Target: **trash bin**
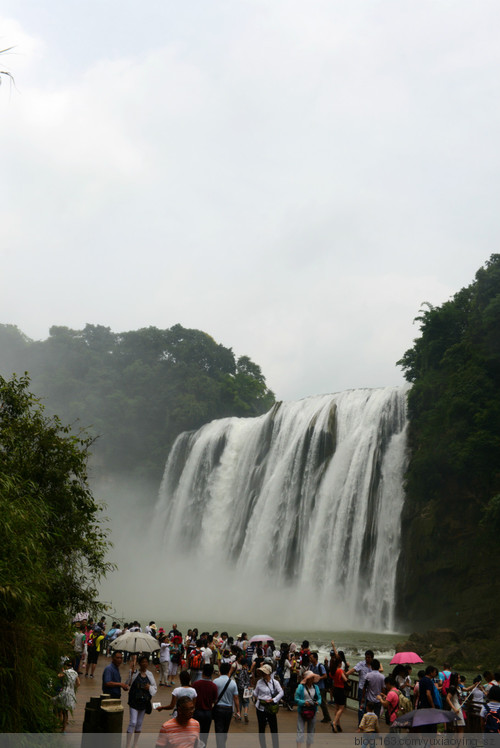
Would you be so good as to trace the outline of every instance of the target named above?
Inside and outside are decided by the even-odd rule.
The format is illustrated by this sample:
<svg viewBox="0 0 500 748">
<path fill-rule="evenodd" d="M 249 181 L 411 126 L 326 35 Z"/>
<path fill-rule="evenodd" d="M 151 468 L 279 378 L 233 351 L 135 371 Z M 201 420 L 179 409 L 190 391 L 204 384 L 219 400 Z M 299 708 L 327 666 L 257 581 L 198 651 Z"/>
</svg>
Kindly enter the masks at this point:
<svg viewBox="0 0 500 748">
<path fill-rule="evenodd" d="M 101 717 L 102 732 L 109 733 L 118 733 L 121 735 L 123 727 L 123 716 L 124 708 L 121 703 L 120 699 L 111 699 L 107 698 L 102 700 L 100 705 Z"/>
<path fill-rule="evenodd" d="M 121 748 L 124 708 L 120 700 L 111 698 L 104 694 L 99 697 L 92 697 L 85 707 L 85 715 L 82 730 L 82 739 L 81 748 Z M 101 735 L 99 739 L 96 734 Z"/>
</svg>

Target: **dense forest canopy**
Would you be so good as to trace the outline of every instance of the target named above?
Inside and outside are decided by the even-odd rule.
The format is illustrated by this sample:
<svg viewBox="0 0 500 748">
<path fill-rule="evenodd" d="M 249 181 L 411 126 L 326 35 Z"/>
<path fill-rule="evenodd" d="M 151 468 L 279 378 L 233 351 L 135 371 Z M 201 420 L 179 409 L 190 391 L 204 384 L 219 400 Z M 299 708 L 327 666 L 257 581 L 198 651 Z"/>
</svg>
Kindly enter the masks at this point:
<svg viewBox="0 0 500 748">
<path fill-rule="evenodd" d="M 0 376 L 0 510 L 3 532 L 0 547 L 0 617 L 2 624 L 0 643 L 0 732 L 27 732 L 54 731 L 57 727 L 51 698 L 60 664 L 59 658 L 71 638 L 69 626 L 73 614 L 81 610 L 97 610 L 97 589 L 100 578 L 113 567 L 106 559 L 108 543 L 100 506 L 96 503 L 88 486 L 87 465 L 89 438 L 84 434 L 71 434 L 58 418 L 47 416 L 37 399 L 29 392 L 27 379 L 23 377 L 7 380 Z"/>
<path fill-rule="evenodd" d="M 101 466 L 103 472 L 121 474 L 133 472 L 136 477 L 148 479 L 157 484 L 161 476 L 167 453 L 177 435 L 183 431 L 197 428 L 213 419 L 229 416 L 255 416 L 266 412 L 274 401 L 274 395 L 267 387 L 261 368 L 245 355 L 235 359 L 233 351 L 216 342 L 206 332 L 184 328 L 178 324 L 169 329 L 162 330 L 152 327 L 115 334 L 108 327 L 87 324 L 83 330 L 73 330 L 66 327 L 52 326 L 48 339 L 41 341 L 31 340 L 13 325 L 0 325 L 0 374 L 29 372 L 32 390 L 43 399 L 48 412 L 56 413 L 66 422 L 87 428 L 91 434 L 99 437 L 92 449 L 95 457 L 94 465 Z"/>
<path fill-rule="evenodd" d="M 399 572 L 399 607 L 402 620 L 435 620 L 440 623 L 471 628 L 480 626 L 491 633 L 499 628 L 500 600 L 492 591 L 492 580 L 498 579 L 499 563 L 494 543 L 500 530 L 500 255 L 495 253 L 477 273 L 473 283 L 457 293 L 440 307 L 426 306 L 419 317 L 421 334 L 399 362 L 412 386 L 408 396 L 410 426 L 409 437 L 410 459 L 406 479 L 407 496 L 403 517 L 403 541 Z"/>
</svg>

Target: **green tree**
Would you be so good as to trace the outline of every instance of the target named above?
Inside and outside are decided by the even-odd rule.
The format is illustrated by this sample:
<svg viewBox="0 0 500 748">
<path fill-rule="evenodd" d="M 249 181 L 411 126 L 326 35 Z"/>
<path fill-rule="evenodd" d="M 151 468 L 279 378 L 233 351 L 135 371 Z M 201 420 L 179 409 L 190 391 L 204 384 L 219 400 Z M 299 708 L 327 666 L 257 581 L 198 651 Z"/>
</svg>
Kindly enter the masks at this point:
<svg viewBox="0 0 500 748">
<path fill-rule="evenodd" d="M 274 404 L 274 395 L 268 388 L 259 366 L 245 355 L 236 360 L 233 351 L 218 343 L 205 332 L 176 325 L 166 331 L 151 327 L 115 334 L 107 327 L 87 324 L 82 330 L 53 326 L 46 341 L 31 341 L 12 325 L 0 325 L 0 373 L 29 371 L 34 391 L 45 399 L 47 410 L 58 414 L 71 424 L 82 424 L 93 434 L 100 437 L 95 447 L 94 466 L 102 473 L 120 475 L 132 473 L 151 485 L 155 496 L 169 448 L 180 432 L 198 428 L 206 422 L 220 417 L 261 415 Z"/>
<path fill-rule="evenodd" d="M 0 616 L 2 631 L 0 641 L 0 732 L 43 732 L 55 728 L 50 689 L 56 675 L 64 641 L 69 642 L 68 626 L 72 615 L 80 610 L 95 610 L 98 581 L 112 566 L 105 560 L 108 547 L 106 533 L 101 524 L 101 507 L 95 501 L 88 487 L 86 466 L 91 439 L 84 434 L 73 436 L 57 417 L 47 417 L 38 401 L 28 390 L 29 380 L 25 377 L 7 380 L 0 376 L 0 508 L 3 532 L 0 547 Z"/>
<path fill-rule="evenodd" d="M 421 334 L 399 362 L 412 386 L 408 396 L 410 458 L 406 478 L 407 498 L 403 515 L 403 552 L 399 567 L 399 606 L 411 620 L 435 618 L 439 623 L 450 623 L 450 608 L 461 611 L 459 622 L 465 627 L 474 619 L 484 600 L 489 600 L 488 608 L 481 612 L 482 625 L 498 627 L 499 605 L 487 589 L 500 570 L 498 562 L 489 552 L 491 536 L 487 529 L 498 525 L 498 497 L 500 493 L 500 472 L 498 466 L 500 451 L 500 254 L 495 254 L 476 274 L 475 281 L 439 307 L 427 306 L 419 316 Z M 426 602 L 429 596 L 436 602 L 431 612 Z"/>
</svg>

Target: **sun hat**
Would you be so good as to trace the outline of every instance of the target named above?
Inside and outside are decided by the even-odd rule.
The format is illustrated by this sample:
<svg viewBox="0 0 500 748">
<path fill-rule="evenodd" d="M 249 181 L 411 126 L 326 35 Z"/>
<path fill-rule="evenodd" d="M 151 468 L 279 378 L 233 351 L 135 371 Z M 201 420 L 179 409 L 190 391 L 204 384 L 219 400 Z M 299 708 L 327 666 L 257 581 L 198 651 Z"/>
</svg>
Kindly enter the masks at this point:
<svg viewBox="0 0 500 748">
<path fill-rule="evenodd" d="M 272 672 L 272 668 L 269 664 L 265 664 L 258 668 L 257 667 L 257 672 L 259 672 L 267 675 L 271 675 Z"/>
</svg>

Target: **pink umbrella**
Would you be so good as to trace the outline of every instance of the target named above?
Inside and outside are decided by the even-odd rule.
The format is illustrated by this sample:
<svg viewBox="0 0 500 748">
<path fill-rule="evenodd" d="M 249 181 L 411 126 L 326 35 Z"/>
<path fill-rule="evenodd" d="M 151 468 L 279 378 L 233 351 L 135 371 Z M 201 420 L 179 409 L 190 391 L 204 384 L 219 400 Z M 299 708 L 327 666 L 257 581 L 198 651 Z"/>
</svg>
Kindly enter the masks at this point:
<svg viewBox="0 0 500 748">
<path fill-rule="evenodd" d="M 399 652 L 394 656 L 390 662 L 391 665 L 400 664 L 414 664 L 423 663 L 423 660 L 414 652 Z"/>
<path fill-rule="evenodd" d="M 252 642 L 261 642 L 274 641 L 274 637 L 273 636 L 265 635 L 255 635 L 249 640 L 250 644 Z"/>
</svg>

